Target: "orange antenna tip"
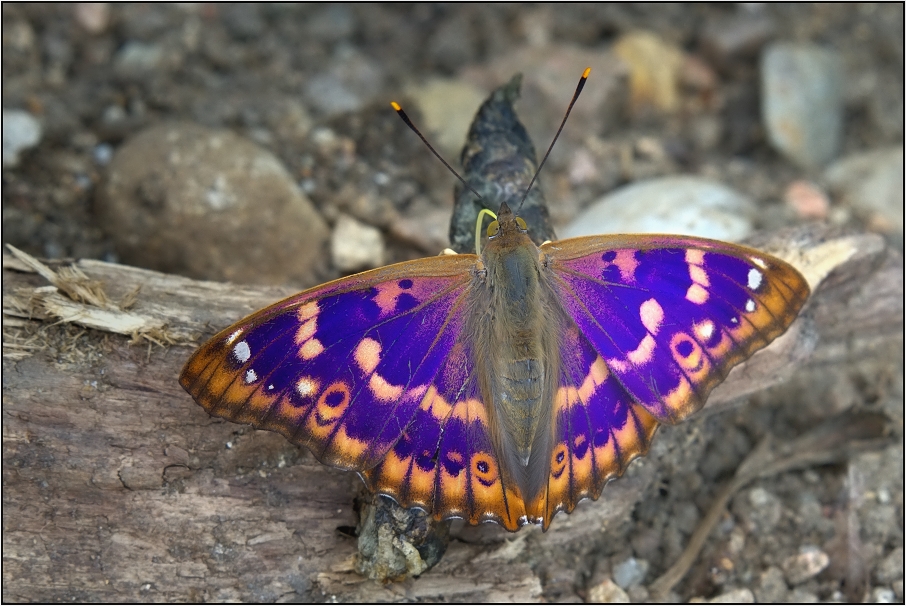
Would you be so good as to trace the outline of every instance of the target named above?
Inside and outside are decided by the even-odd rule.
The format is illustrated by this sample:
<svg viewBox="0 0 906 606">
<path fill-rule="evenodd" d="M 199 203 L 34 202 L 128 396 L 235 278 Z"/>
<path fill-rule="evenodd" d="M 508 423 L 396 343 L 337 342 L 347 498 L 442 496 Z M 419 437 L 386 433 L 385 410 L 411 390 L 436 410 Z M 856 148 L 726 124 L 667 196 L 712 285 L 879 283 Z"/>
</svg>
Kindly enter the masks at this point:
<svg viewBox="0 0 906 606">
<path fill-rule="evenodd" d="M 398 112 L 401 110 L 401 106 L 396 102 L 395 101 L 391 101 L 391 105 L 394 110 Z"/>
<path fill-rule="evenodd" d="M 587 78 L 589 75 L 591 71 L 591 67 L 587 67 L 584 71 L 582 77 L 583 78 Z"/>
</svg>

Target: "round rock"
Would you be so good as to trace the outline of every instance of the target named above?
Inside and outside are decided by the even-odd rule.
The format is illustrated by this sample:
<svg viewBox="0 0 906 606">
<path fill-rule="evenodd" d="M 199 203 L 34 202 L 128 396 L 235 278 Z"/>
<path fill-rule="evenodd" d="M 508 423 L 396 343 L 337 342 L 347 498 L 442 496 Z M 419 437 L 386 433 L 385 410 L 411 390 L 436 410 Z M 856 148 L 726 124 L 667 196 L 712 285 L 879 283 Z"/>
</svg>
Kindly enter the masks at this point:
<svg viewBox="0 0 906 606">
<path fill-rule="evenodd" d="M 11 168 L 17 165 L 19 160 L 19 154 L 23 151 L 37 145 L 41 138 L 42 131 L 40 122 L 29 113 L 22 110 L 9 110 L 3 109 L 2 114 L 3 131 L 2 136 L 2 164 L 4 168 Z"/>
<path fill-rule="evenodd" d="M 903 233 L 904 225 L 904 147 L 896 146 L 848 155 L 833 164 L 825 171 L 825 179 L 844 204 L 867 216 L 871 225 L 881 231 Z"/>
<path fill-rule="evenodd" d="M 340 214 L 331 237 L 330 247 L 333 265 L 342 271 L 352 271 L 366 269 L 384 265 L 385 248 L 383 236 L 377 228 L 360 222 L 347 214 Z"/>
<path fill-rule="evenodd" d="M 129 139 L 115 154 L 98 197 L 97 211 L 100 223 L 113 240 L 124 263 L 200 278 L 265 284 L 309 281 L 313 264 L 323 253 L 328 230 L 325 222 L 274 155 L 230 131 L 206 128 L 195 124 L 183 123 L 154 126 Z"/>
<path fill-rule="evenodd" d="M 836 53 L 816 46 L 777 43 L 765 48 L 761 63 L 762 115 L 770 141 L 774 148 L 798 164 L 807 168 L 821 166 L 836 156 L 842 139 L 843 127 L 842 70 L 840 58 Z"/>
<path fill-rule="evenodd" d="M 738 241 L 749 235 L 753 229 L 750 217 L 753 213 L 753 204 L 748 198 L 725 186 L 702 178 L 689 176 L 672 176 L 641 181 L 617 189 L 591 205 L 559 233 L 563 238 L 610 233 L 670 233 L 697 236 L 723 240 Z"/>
</svg>

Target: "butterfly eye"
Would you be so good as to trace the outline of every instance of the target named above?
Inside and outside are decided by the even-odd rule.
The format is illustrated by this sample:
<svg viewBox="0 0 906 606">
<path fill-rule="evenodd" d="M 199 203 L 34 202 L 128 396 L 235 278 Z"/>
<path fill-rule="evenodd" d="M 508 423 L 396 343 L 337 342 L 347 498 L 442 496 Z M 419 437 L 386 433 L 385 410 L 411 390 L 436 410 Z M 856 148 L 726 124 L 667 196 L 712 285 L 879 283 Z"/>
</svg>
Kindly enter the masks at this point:
<svg viewBox="0 0 906 606">
<path fill-rule="evenodd" d="M 492 237 L 496 235 L 499 231 L 499 222 L 495 220 L 491 223 L 489 225 L 487 232 L 488 237 Z"/>
<path fill-rule="evenodd" d="M 527 231 L 527 225 L 525 221 L 520 217 L 516 217 L 516 221 L 517 225 L 521 230 L 526 231 Z"/>
</svg>

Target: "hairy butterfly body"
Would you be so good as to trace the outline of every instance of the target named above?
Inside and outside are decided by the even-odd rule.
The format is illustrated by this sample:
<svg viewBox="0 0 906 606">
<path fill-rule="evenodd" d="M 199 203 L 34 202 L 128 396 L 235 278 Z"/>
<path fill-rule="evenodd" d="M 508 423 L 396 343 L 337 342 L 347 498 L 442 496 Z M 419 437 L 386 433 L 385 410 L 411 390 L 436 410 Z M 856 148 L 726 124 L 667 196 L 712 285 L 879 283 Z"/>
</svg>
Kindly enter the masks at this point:
<svg viewBox="0 0 906 606">
<path fill-rule="evenodd" d="M 480 255 L 451 255 L 402 263 L 345 278 L 305 291 L 248 317 L 213 337 L 188 360 L 179 381 L 210 414 L 282 433 L 293 443 L 305 446 L 323 463 L 359 472 L 370 489 L 431 512 L 437 518 L 461 517 L 473 524 L 492 520 L 512 531 L 529 522 L 548 527 L 556 511 L 571 511 L 582 498 L 596 499 L 607 481 L 623 473 L 631 460 L 646 452 L 659 422 L 676 423 L 702 407 L 711 389 L 736 365 L 786 331 L 810 293 L 804 278 L 785 262 L 750 248 L 692 237 L 637 235 L 587 237 L 535 245 L 526 233 L 526 224 L 503 205 Z"/>
</svg>

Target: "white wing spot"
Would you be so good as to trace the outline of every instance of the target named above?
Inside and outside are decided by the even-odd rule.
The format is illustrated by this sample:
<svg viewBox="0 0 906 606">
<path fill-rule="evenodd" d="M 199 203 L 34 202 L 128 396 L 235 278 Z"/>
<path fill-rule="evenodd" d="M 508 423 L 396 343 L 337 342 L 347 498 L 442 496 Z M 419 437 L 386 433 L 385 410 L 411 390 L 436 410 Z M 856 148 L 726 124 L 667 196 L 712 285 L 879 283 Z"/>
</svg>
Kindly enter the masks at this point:
<svg viewBox="0 0 906 606">
<path fill-rule="evenodd" d="M 748 288 L 751 290 L 757 290 L 762 283 L 762 279 L 763 277 L 762 272 L 754 268 L 750 268 L 748 275 Z"/>
<path fill-rule="evenodd" d="M 256 372 L 252 369 L 248 369 L 245 376 L 245 380 L 247 384 L 254 383 L 258 378 Z"/>
<path fill-rule="evenodd" d="M 733 324 L 738 324 L 738 318 L 734 317 L 730 319 L 730 322 Z"/>
<path fill-rule="evenodd" d="M 306 397 L 310 396 L 317 392 L 318 388 L 318 384 L 310 378 L 305 377 L 299 380 L 296 385 L 297 391 L 301 396 Z"/>
<path fill-rule="evenodd" d="M 763 259 L 755 257 L 752 257 L 751 260 L 754 264 L 763 269 L 767 269 L 767 265 Z"/>
<path fill-rule="evenodd" d="M 714 324 L 710 321 L 706 321 L 701 324 L 696 326 L 697 333 L 701 338 L 706 340 L 710 339 L 713 334 L 714 328 Z"/>
<path fill-rule="evenodd" d="M 745 308 L 747 312 L 752 312 L 755 310 L 756 306 L 755 302 L 752 299 L 748 299 L 745 305 Z"/>
<path fill-rule="evenodd" d="M 273 384 L 269 384 L 267 388 L 268 390 L 272 390 L 274 389 L 274 385 Z"/>
<path fill-rule="evenodd" d="M 243 329 L 241 328 L 232 333 L 227 339 L 226 341 L 226 345 L 232 345 L 239 336 L 243 333 Z"/>
<path fill-rule="evenodd" d="M 246 341 L 241 341 L 237 343 L 233 349 L 233 354 L 236 359 L 239 363 L 245 363 L 250 358 L 251 354 L 250 347 Z"/>
</svg>

